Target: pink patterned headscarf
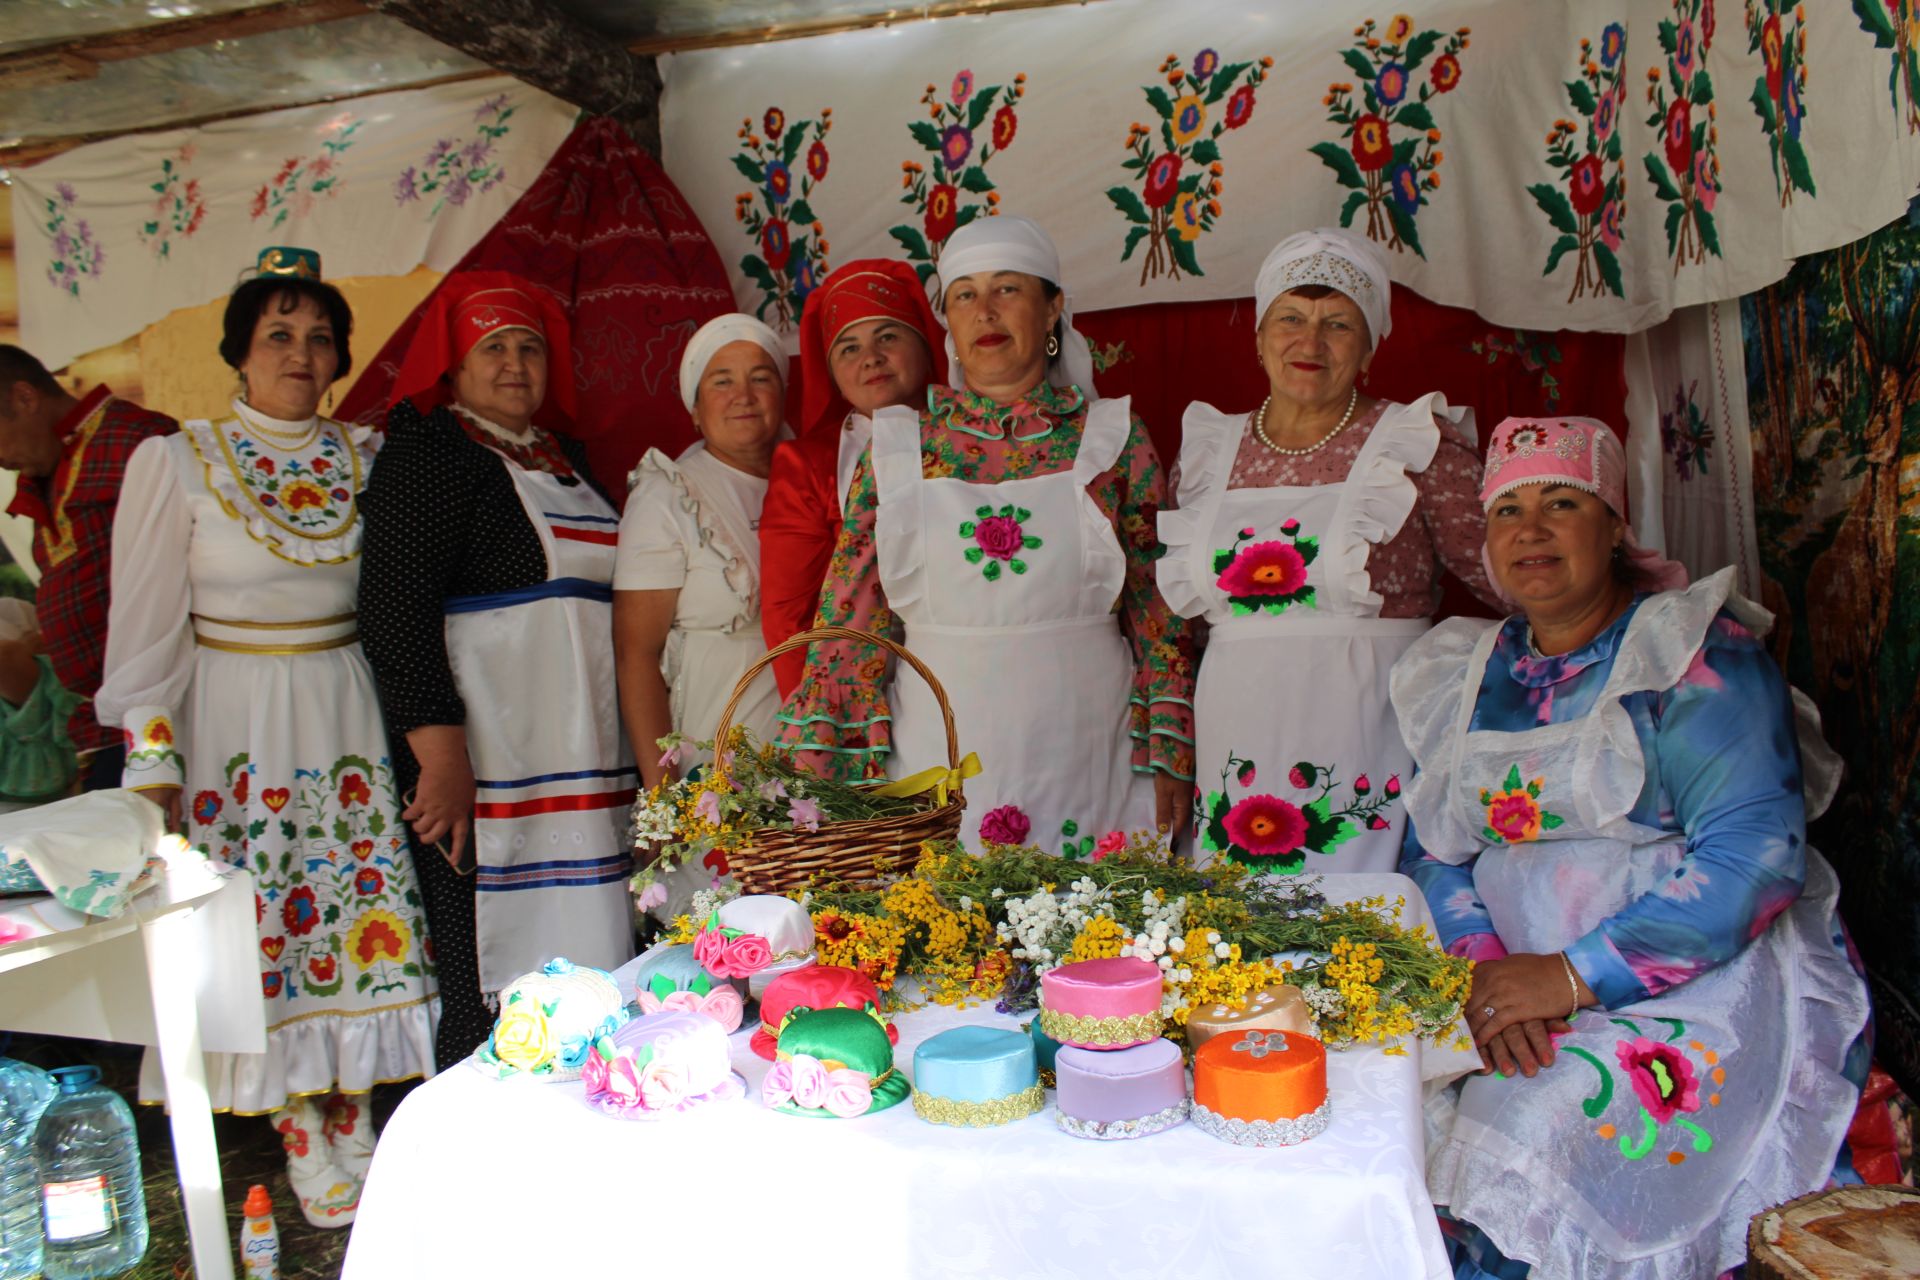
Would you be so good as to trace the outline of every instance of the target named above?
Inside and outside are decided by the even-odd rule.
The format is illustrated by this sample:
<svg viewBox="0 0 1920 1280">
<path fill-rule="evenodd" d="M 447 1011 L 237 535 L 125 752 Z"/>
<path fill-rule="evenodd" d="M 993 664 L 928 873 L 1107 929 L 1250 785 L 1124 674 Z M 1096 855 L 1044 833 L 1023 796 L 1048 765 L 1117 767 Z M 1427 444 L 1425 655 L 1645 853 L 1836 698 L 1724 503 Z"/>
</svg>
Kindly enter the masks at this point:
<svg viewBox="0 0 1920 1280">
<path fill-rule="evenodd" d="M 1506 418 L 1495 428 L 1487 453 L 1481 502 L 1489 510 L 1498 499 L 1516 489 L 1530 484 L 1561 483 L 1595 494 L 1617 515 L 1624 517 L 1626 501 L 1626 457 L 1620 441 L 1606 425 L 1592 418 Z M 1653 591 L 1684 588 L 1689 580 L 1684 566 L 1638 544 L 1630 524 L 1625 531 L 1624 554 Z M 1483 547 L 1482 558 L 1489 580 L 1498 585 L 1488 553 Z"/>
</svg>

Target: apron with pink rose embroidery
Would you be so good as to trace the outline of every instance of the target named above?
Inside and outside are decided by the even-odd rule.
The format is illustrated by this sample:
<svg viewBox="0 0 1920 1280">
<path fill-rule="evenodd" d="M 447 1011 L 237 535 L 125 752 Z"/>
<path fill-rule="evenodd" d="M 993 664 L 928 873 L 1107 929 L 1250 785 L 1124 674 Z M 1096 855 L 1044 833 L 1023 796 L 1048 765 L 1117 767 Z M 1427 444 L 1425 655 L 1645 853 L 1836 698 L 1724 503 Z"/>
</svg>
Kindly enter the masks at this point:
<svg viewBox="0 0 1920 1280">
<path fill-rule="evenodd" d="M 1370 549 L 1398 534 L 1419 496 L 1409 474 L 1425 470 L 1439 446 L 1438 413 L 1473 430 L 1468 410 L 1452 410 L 1438 394 L 1384 411 L 1341 483 L 1230 489 L 1228 479 L 1250 415 L 1226 415 L 1201 402 L 1190 405 L 1183 421 L 1178 508 L 1160 512 L 1158 530 L 1167 551 L 1156 567 L 1160 591 L 1175 613 L 1208 619 L 1209 635 L 1195 690 L 1196 766 L 1194 857 L 1203 866 L 1223 857 L 1267 874 L 1392 871 L 1397 865 L 1405 814 L 1399 798 L 1411 765 L 1388 699 L 1388 673 L 1401 654 L 1430 627 L 1430 619 L 1384 619 L 1366 567 Z"/>
<path fill-rule="evenodd" d="M 1824 1184 L 1858 1096 L 1841 1067 L 1867 1016 L 1866 994 L 1838 939 L 1837 880 L 1828 862 L 1809 846 L 1804 892 L 1739 954 L 1646 1000 L 1614 1010 L 1586 1008 L 1556 1042 L 1559 1059 L 1534 1077 L 1474 1076 L 1428 1100 L 1428 1183 L 1434 1201 L 1479 1228 L 1510 1258 L 1532 1262 L 1535 1275 L 1663 1280 L 1714 1275 L 1744 1258 L 1748 1217 Z M 1453 864 L 1474 858 L 1474 888 L 1509 953 L 1551 954 L 1571 945 L 1638 897 L 1661 890 L 1687 852 L 1687 835 L 1641 825 L 1630 818 L 1649 779 L 1646 761 L 1624 699 L 1679 683 L 1723 603 L 1763 635 L 1770 619 L 1729 592 L 1731 569 L 1688 588 L 1652 597 L 1628 624 L 1605 686 L 1584 718 L 1522 731 L 1473 730 L 1472 715 L 1500 624 L 1455 618 L 1416 645 L 1394 674 L 1393 697 L 1419 769 L 1406 800 L 1427 853 Z M 1808 767 L 1809 815 L 1816 815 L 1833 791 Z M 1802 723 L 1803 760 L 1816 756 Z"/>
<path fill-rule="evenodd" d="M 1122 398 L 1092 404 L 1073 466 L 1067 471 L 988 484 L 923 475 L 918 414 L 906 409 L 885 409 L 874 417 L 872 458 L 878 502 L 875 535 L 879 572 L 889 605 L 906 627 L 905 643 L 942 681 L 955 716 L 960 752 L 977 754 L 983 771 L 965 783 L 964 844 L 977 850 L 981 819 L 1002 806 L 1017 806 L 1029 826 L 1025 841 L 1056 851 L 1113 829 L 1138 830 L 1154 823 L 1153 787 L 1147 775 L 1133 773 L 1130 705 L 1135 668 L 1115 607 L 1124 584 L 1127 559 L 1110 522 L 1087 489 L 1120 458 L 1130 426 L 1129 400 Z M 890 688 L 894 748 L 888 773 L 897 778 L 946 761 L 944 731 L 936 700 L 916 673 L 901 665 Z"/>
</svg>

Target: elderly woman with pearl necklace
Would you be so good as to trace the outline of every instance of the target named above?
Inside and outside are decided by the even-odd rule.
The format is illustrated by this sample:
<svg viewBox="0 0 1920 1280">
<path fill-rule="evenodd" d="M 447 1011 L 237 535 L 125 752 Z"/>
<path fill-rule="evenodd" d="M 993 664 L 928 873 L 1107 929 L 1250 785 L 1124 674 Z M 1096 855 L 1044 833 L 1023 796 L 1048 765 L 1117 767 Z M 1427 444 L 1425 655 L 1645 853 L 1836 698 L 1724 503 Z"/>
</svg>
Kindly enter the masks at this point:
<svg viewBox="0 0 1920 1280">
<path fill-rule="evenodd" d="M 1333 229 L 1289 236 L 1268 256 L 1256 283 L 1256 355 L 1271 383 L 1268 397 L 1252 413 L 1226 414 L 1197 401 L 1185 413 L 1175 509 L 1159 514 L 1159 532 L 1168 550 L 1157 566 L 1159 588 L 1174 612 L 1209 623 L 1209 638 L 1195 691 L 1196 857 L 1204 863 L 1224 857 L 1264 872 L 1392 870 L 1405 817 L 1399 798 L 1410 763 L 1388 701 L 1387 676 L 1395 660 L 1426 628 L 1439 599 L 1441 569 L 1450 569 L 1489 603 L 1496 599 L 1477 557 L 1485 526 L 1475 495 L 1479 481 L 1471 410 L 1450 408 L 1437 392 L 1405 406 L 1363 395 L 1359 386 L 1390 327 L 1390 285 L 1383 253 L 1369 241 Z"/>
</svg>

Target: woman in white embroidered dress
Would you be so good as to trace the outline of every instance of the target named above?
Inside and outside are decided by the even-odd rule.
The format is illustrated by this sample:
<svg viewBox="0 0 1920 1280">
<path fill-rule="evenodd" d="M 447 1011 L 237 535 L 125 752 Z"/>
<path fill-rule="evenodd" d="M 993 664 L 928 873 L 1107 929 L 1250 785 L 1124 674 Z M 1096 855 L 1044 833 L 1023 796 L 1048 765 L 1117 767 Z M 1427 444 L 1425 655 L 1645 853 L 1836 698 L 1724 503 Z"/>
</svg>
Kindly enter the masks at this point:
<svg viewBox="0 0 1920 1280">
<path fill-rule="evenodd" d="M 355 605 L 362 528 L 356 503 L 373 451 L 346 426 L 316 414 L 329 385 L 350 370 L 350 312 L 338 291 L 319 281 L 316 254 L 271 249 L 228 302 L 221 353 L 243 384 L 227 420 L 187 422 L 178 435 L 147 441 L 131 456 L 116 519 L 106 675 L 95 705 L 102 724 L 123 726 L 130 744 L 124 782 L 156 801 L 207 855 L 246 868 L 254 878 L 268 1046 L 264 1055 L 209 1055 L 214 1105 L 247 1114 L 271 1113 L 288 1155 L 290 1181 L 309 1222 L 328 1228 L 350 1224 L 373 1143 L 367 1093 L 373 1084 L 432 1074 L 435 1004 L 417 891 L 375 689 L 356 634 Z"/>
<path fill-rule="evenodd" d="M 734 312 L 709 321 L 690 340 L 678 370 L 681 395 L 702 438 L 674 459 L 650 449 L 636 468 L 620 525 L 614 584 L 614 633 L 621 711 L 646 787 L 696 762 L 691 753 L 661 754 L 657 740 L 675 732 L 694 742 L 712 739 L 721 712 L 747 668 L 766 652 L 760 619 L 758 527 L 776 440 L 782 433 L 786 358 L 777 335 L 755 318 Z M 762 742 L 771 742 L 779 700 L 770 669 L 755 677 L 732 720 Z M 719 860 L 666 878 L 671 907 L 726 868 Z"/>
<path fill-rule="evenodd" d="M 782 431 L 786 358 L 776 333 L 751 316 L 735 313 L 712 319 L 691 338 L 678 371 L 681 393 L 702 439 L 673 459 L 650 449 L 635 469 L 620 525 L 615 577 L 615 638 L 622 712 L 645 785 L 654 786 L 683 762 L 663 762 L 655 742 L 673 732 L 697 742 L 710 739 L 740 677 L 766 650 L 759 619 L 759 524 L 775 442 Z M 763 672 L 750 687 L 732 721 L 763 742 L 771 740 L 778 703 L 771 673 Z"/>
<path fill-rule="evenodd" d="M 1159 589 L 1177 614 L 1207 619 L 1208 637 L 1195 694 L 1197 860 L 1224 857 L 1263 872 L 1388 871 L 1396 865 L 1405 813 L 1398 797 L 1411 764 L 1387 698 L 1391 665 L 1430 624 L 1444 567 L 1490 603 L 1496 599 L 1477 557 L 1484 532 L 1471 410 L 1451 408 L 1437 392 L 1406 406 L 1364 396 L 1357 386 L 1390 328 L 1390 284 L 1384 254 L 1372 242 L 1335 229 L 1288 236 L 1268 256 L 1256 280 L 1256 352 L 1271 384 L 1268 397 L 1254 413 L 1226 414 L 1197 401 L 1186 411 L 1177 481 L 1178 509 L 1161 511 L 1158 526 L 1167 550 L 1156 566 Z"/>
</svg>

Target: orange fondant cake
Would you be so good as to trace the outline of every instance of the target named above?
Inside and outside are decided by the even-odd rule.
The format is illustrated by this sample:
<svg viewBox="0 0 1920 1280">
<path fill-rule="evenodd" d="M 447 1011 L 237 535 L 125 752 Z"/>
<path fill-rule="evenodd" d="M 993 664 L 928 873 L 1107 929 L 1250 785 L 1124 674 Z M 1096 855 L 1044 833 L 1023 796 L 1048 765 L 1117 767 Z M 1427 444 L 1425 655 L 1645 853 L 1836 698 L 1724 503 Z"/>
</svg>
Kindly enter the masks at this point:
<svg viewBox="0 0 1920 1280">
<path fill-rule="evenodd" d="M 1292 1145 L 1322 1133 L 1330 1117 L 1326 1079 L 1326 1051 L 1318 1040 L 1294 1032 L 1249 1030 L 1237 1035 L 1219 1035 L 1199 1046 L 1194 1055 L 1193 1123 L 1216 1137 L 1241 1145 L 1258 1146 Z"/>
</svg>

